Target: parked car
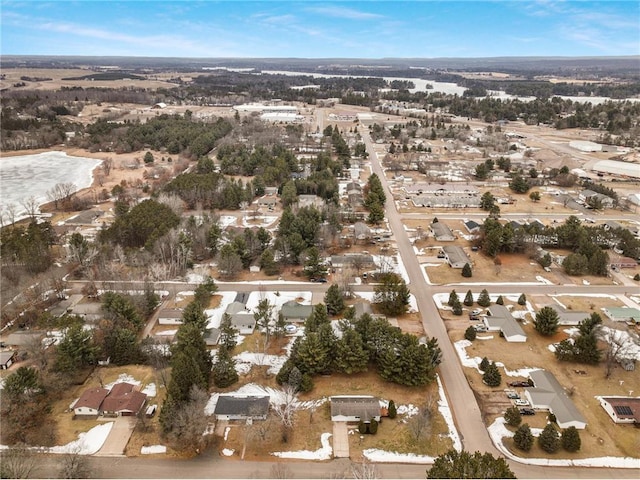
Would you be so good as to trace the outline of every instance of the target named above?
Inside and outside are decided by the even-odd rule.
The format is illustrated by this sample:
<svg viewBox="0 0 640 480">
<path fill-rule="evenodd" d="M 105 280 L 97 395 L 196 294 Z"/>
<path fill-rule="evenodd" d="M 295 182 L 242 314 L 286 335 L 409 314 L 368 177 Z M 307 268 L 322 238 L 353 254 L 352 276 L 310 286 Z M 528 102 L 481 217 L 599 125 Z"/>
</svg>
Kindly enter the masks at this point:
<svg viewBox="0 0 640 480">
<path fill-rule="evenodd" d="M 478 316 L 482 313 L 482 310 L 478 309 L 475 309 L 471 311 L 471 315 Z"/>
<path fill-rule="evenodd" d="M 521 415 L 535 415 L 535 410 L 531 408 L 522 408 L 519 410 Z"/>
<path fill-rule="evenodd" d="M 486 326 L 482 325 L 475 325 L 474 328 L 477 332 L 487 332 L 488 330 L 488 328 Z"/>
<path fill-rule="evenodd" d="M 475 315 L 469 314 L 469 319 L 472 321 L 479 321 L 480 319 L 481 318 Z"/>
<path fill-rule="evenodd" d="M 513 392 L 507 392 L 506 394 L 509 399 L 520 399 L 520 397 L 517 393 Z"/>
<path fill-rule="evenodd" d="M 516 406 L 529 407 L 530 405 L 528 401 L 526 400 L 520 399 L 516 399 L 515 398 L 514 403 Z"/>
<path fill-rule="evenodd" d="M 531 386 L 528 382 L 518 381 L 508 382 L 508 386 L 513 387 L 531 387 Z"/>
<path fill-rule="evenodd" d="M 325 278 L 319 277 L 321 278 L 311 278 L 310 281 L 316 283 L 327 283 L 327 279 Z"/>
<path fill-rule="evenodd" d="M 296 325 L 288 324 L 289 325 L 285 325 L 284 329 L 285 333 L 289 334 L 293 334 L 297 332 L 298 329 Z"/>
</svg>

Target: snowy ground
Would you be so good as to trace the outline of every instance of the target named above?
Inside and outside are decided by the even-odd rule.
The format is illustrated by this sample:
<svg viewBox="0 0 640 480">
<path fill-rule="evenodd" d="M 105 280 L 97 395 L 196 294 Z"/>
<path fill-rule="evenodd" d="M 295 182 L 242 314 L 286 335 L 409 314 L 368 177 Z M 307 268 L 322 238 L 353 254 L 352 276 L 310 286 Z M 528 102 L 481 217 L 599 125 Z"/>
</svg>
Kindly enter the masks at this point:
<svg viewBox="0 0 640 480">
<path fill-rule="evenodd" d="M 333 451 L 328 439 L 333 435 L 330 433 L 323 433 L 321 436 L 321 448 L 315 451 L 306 450 L 289 452 L 272 452 L 272 455 L 282 458 L 296 459 L 317 460 L 327 460 L 331 459 L 333 455 Z"/>
<path fill-rule="evenodd" d="M 99 451 L 102 447 L 108 436 L 113 426 L 114 422 L 109 422 L 96 426 L 87 432 L 78 434 L 78 439 L 63 446 L 56 446 L 48 449 L 48 453 L 65 454 L 75 453 L 83 455 L 92 455 Z"/>
<path fill-rule="evenodd" d="M 473 344 L 467 340 L 461 340 L 454 343 L 454 347 L 458 355 L 463 366 L 476 369 L 480 373 L 482 373 L 479 367 L 482 359 L 479 357 L 469 357 L 465 349 Z M 524 368 L 516 370 L 509 370 L 505 365 L 500 362 L 496 362 L 497 367 L 502 367 L 506 375 L 512 377 L 522 377 L 527 378 L 532 370 L 533 371 L 539 370 L 539 368 Z"/>
<path fill-rule="evenodd" d="M 288 301 L 301 299 L 300 303 L 307 305 L 311 305 L 312 294 L 310 291 L 290 292 L 257 291 L 256 291 L 253 291 L 249 296 L 246 306 L 251 312 L 257 307 L 259 302 L 264 299 L 268 299 L 269 303 L 275 306 L 274 310 L 274 314 L 278 312 L 281 306 Z"/>
<path fill-rule="evenodd" d="M 229 304 L 235 300 L 237 293 L 232 291 L 230 292 L 227 291 L 223 292 L 217 292 L 216 295 L 220 295 L 222 297 L 220 303 L 217 308 L 209 309 L 204 310 L 208 320 L 207 328 L 218 328 L 220 325 L 221 318 Z"/>
<path fill-rule="evenodd" d="M 280 218 L 277 216 L 269 216 L 261 215 L 254 218 L 251 218 L 252 222 L 248 222 L 247 216 L 243 216 L 242 223 L 243 227 L 256 227 L 260 228 L 261 227 L 266 228 L 270 226 L 276 222 Z M 260 219 L 260 223 L 255 222 Z"/>
<path fill-rule="evenodd" d="M 154 445 L 150 446 L 145 446 L 141 447 L 141 454 L 161 454 L 166 453 L 167 447 L 163 445 Z"/>
<path fill-rule="evenodd" d="M 396 273 L 402 277 L 408 285 L 410 281 L 408 274 L 404 265 L 400 254 L 399 253 L 393 256 L 384 256 L 374 255 L 372 256 L 375 264 L 381 271 L 388 272 L 392 272 Z"/>
</svg>

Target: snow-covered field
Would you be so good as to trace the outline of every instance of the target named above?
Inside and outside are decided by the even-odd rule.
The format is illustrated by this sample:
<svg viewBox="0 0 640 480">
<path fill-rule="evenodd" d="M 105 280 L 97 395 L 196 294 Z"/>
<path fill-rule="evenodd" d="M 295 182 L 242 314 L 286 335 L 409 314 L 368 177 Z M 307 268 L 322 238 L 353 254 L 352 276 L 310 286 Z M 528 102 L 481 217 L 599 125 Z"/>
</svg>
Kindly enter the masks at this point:
<svg viewBox="0 0 640 480">
<path fill-rule="evenodd" d="M 40 206 L 48 201 L 47 194 L 57 183 L 73 183 L 76 187 L 76 191 L 85 188 L 90 187 L 93 181 L 92 171 L 101 164 L 101 160 L 89 158 L 68 156 L 65 152 L 53 151 L 30 155 L 7 157 L 0 158 L 0 183 L 2 187 L 2 202 L 4 207 L 10 204 L 14 204 L 16 208 L 16 220 L 26 217 L 26 212 L 20 203 L 33 195 Z"/>
<path fill-rule="evenodd" d="M 80 433 L 77 440 L 71 442 L 63 446 L 58 446 L 52 447 L 47 450 L 51 453 L 62 454 L 68 454 L 75 453 L 83 455 L 92 455 L 100 450 L 107 438 L 113 426 L 114 422 L 109 422 L 97 426 L 89 430 L 88 432 Z"/>
</svg>

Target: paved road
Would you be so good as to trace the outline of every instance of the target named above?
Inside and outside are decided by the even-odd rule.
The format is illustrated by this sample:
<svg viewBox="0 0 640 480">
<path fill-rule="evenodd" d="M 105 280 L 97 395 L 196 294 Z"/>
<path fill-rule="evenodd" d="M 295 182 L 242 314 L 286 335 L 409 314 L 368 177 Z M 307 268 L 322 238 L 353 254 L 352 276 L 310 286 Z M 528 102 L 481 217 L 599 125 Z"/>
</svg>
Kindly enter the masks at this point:
<svg viewBox="0 0 640 480">
<path fill-rule="evenodd" d="M 437 339 L 442 352 L 442 363 L 439 370 L 444 386 L 464 448 L 471 451 L 489 451 L 495 455 L 499 455 L 498 451 L 494 448 L 484 424 L 479 406 L 462 370 L 462 367 L 432 297 L 434 292 L 426 282 L 422 274 L 420 265 L 415 259 L 415 255 L 397 210 L 384 173 L 368 133 L 364 132 L 363 138 L 373 169 L 387 189 L 387 199 L 385 203 L 386 217 L 396 240 L 398 251 L 401 256 L 410 280 L 410 289 L 415 297 L 425 331 L 428 335 Z"/>
</svg>

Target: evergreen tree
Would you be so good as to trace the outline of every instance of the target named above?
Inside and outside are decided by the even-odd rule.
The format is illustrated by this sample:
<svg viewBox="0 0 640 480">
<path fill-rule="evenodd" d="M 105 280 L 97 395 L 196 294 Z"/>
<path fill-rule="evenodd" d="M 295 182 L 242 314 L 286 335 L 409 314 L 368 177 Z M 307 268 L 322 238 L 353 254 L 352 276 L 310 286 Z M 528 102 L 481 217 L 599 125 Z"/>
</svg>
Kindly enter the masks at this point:
<svg viewBox="0 0 640 480">
<path fill-rule="evenodd" d="M 549 423 L 545 427 L 541 433 L 538 438 L 538 444 L 542 450 L 548 453 L 555 453 L 559 450 L 560 446 L 560 441 L 558 433 L 553 424 Z"/>
<path fill-rule="evenodd" d="M 322 344 L 321 340 L 317 332 L 308 332 L 301 339 L 296 352 L 295 366 L 299 368 L 301 372 L 313 375 L 318 374 L 323 372 L 329 360 L 327 357 L 327 352 Z"/>
<path fill-rule="evenodd" d="M 479 365 L 479 369 L 484 372 L 486 372 L 490 364 L 490 362 L 486 356 L 484 357 L 483 357 Z"/>
<path fill-rule="evenodd" d="M 185 308 L 183 312 L 182 317 L 183 324 L 194 324 L 201 332 L 205 331 L 208 321 L 208 320 L 204 312 L 203 307 L 199 302 L 194 300 L 188 304 Z"/>
<path fill-rule="evenodd" d="M 483 289 L 480 294 L 477 301 L 478 305 L 484 307 L 489 307 L 491 303 L 489 294 L 487 290 Z"/>
<path fill-rule="evenodd" d="M 464 336 L 465 339 L 469 341 L 473 341 L 475 340 L 477 336 L 477 332 L 475 328 L 473 326 L 469 326 L 465 331 Z"/>
<path fill-rule="evenodd" d="M 491 362 L 483 375 L 483 382 L 487 385 L 491 387 L 498 387 L 501 383 L 501 375 L 495 363 Z"/>
<path fill-rule="evenodd" d="M 209 384 L 209 378 L 212 366 L 212 360 L 201 331 L 195 324 L 182 324 L 178 330 L 176 337 L 176 343 L 171 347 L 172 354 L 172 358 L 178 354 L 184 353 L 197 364 L 196 374 L 198 378 L 202 378 L 203 382 L 196 385 L 207 391 Z M 184 392 L 186 398 L 190 389 L 190 385 Z M 172 380 L 175 373 L 175 369 L 172 373 Z"/>
<path fill-rule="evenodd" d="M 525 423 L 521 425 L 516 431 L 514 435 L 514 443 L 517 448 L 526 452 L 530 451 L 532 447 L 534 442 L 534 438 L 529 425 Z"/>
<path fill-rule="evenodd" d="M 461 273 L 463 277 L 467 278 L 471 278 L 472 276 L 472 271 L 471 266 L 469 263 L 465 263 Z"/>
<path fill-rule="evenodd" d="M 74 372 L 89 365 L 95 363 L 98 348 L 94 345 L 93 338 L 91 331 L 85 330 L 81 324 L 75 324 L 67 328 L 64 337 L 57 348 L 57 355 L 54 368 L 58 371 L 63 372 Z"/>
<path fill-rule="evenodd" d="M 517 303 L 522 306 L 526 305 L 526 296 L 524 293 L 519 296 Z"/>
<path fill-rule="evenodd" d="M 368 366 L 369 355 L 365 348 L 360 335 L 353 328 L 349 328 L 344 331 L 341 339 L 337 340 L 336 345 L 336 351 L 335 362 L 337 371 L 349 374 L 366 371 Z"/>
<path fill-rule="evenodd" d="M 562 431 L 561 442 L 562 448 L 569 452 L 577 452 L 581 447 L 581 441 L 580 436 L 578 430 L 573 425 Z"/>
<path fill-rule="evenodd" d="M 557 332 L 559 320 L 558 313 L 553 308 L 546 306 L 541 309 L 537 312 L 533 323 L 536 330 L 543 336 L 552 336 Z"/>
<path fill-rule="evenodd" d="M 497 299 L 496 302 L 497 305 L 504 305 L 504 300 L 501 294 Z"/>
<path fill-rule="evenodd" d="M 225 312 L 222 316 L 220 326 L 219 348 L 224 349 L 230 352 L 234 349 L 237 344 L 237 329 L 233 326 L 232 321 L 231 315 Z"/>
<path fill-rule="evenodd" d="M 466 451 L 458 452 L 452 449 L 436 458 L 432 466 L 427 472 L 427 479 L 468 479 L 479 478 L 488 479 L 493 478 L 512 479 L 516 478 L 514 474 L 510 469 L 508 464 L 504 458 L 495 458 L 489 453 L 475 452 L 473 455 Z"/>
<path fill-rule="evenodd" d="M 342 292 L 340 288 L 337 284 L 332 284 L 328 289 L 324 297 L 324 302 L 326 306 L 328 313 L 332 315 L 338 315 L 343 311 L 345 306 L 344 301 L 344 297 Z"/>
<path fill-rule="evenodd" d="M 459 299 L 455 289 L 450 292 L 450 293 L 448 301 L 448 306 L 452 306 L 451 307 L 457 302 L 459 302 Z"/>
<path fill-rule="evenodd" d="M 397 408 L 394 401 L 392 400 L 389 401 L 388 410 L 388 416 L 391 420 L 392 419 L 396 418 L 397 414 Z"/>
<path fill-rule="evenodd" d="M 378 429 L 378 422 L 374 419 L 376 418 L 372 418 L 369 424 L 369 433 L 372 434 L 376 434 Z"/>
<path fill-rule="evenodd" d="M 368 425 L 362 420 L 360 420 L 358 424 L 358 432 L 363 435 L 368 433 Z"/>
<path fill-rule="evenodd" d="M 187 401 L 189 397 L 189 393 L 193 384 L 202 388 L 208 388 L 208 378 L 205 378 L 199 367 L 195 358 L 184 351 L 178 351 L 172 355 L 171 361 L 172 373 L 170 381 L 167 388 L 167 397 L 169 401 L 164 403 L 172 403 L 175 405 L 180 405 Z"/>
<path fill-rule="evenodd" d="M 456 299 L 452 309 L 453 314 L 458 316 L 462 315 L 463 311 L 462 305 L 459 300 Z"/>
<path fill-rule="evenodd" d="M 506 424 L 513 427 L 517 427 L 521 424 L 522 418 L 518 408 L 514 406 L 508 408 L 505 412 L 504 417 Z"/>
<path fill-rule="evenodd" d="M 398 275 L 394 273 L 384 274 L 381 280 L 381 284 L 375 286 L 374 291 L 374 302 L 379 305 L 380 310 L 386 315 L 401 315 L 406 312 L 409 304 L 409 300 L 410 292 L 404 280 Z"/>
<path fill-rule="evenodd" d="M 474 303 L 473 295 L 471 290 L 467 290 L 469 291 L 467 292 L 463 302 L 465 306 L 472 306 Z"/>
<path fill-rule="evenodd" d="M 313 279 L 318 278 L 324 278 L 327 274 L 327 266 L 323 262 L 318 249 L 315 246 L 310 248 L 306 252 L 306 259 L 304 267 L 304 271 L 306 276 Z"/>
<path fill-rule="evenodd" d="M 324 304 L 320 303 L 315 305 L 311 314 L 307 319 L 304 324 L 305 328 L 305 332 L 316 332 L 322 324 L 329 324 L 330 321 L 327 308 Z"/>
<path fill-rule="evenodd" d="M 216 387 L 221 388 L 225 388 L 230 386 L 237 382 L 239 378 L 237 371 L 235 369 L 235 360 L 230 355 L 226 349 L 219 349 L 218 356 L 214 365 L 213 366 L 213 381 Z"/>
</svg>

